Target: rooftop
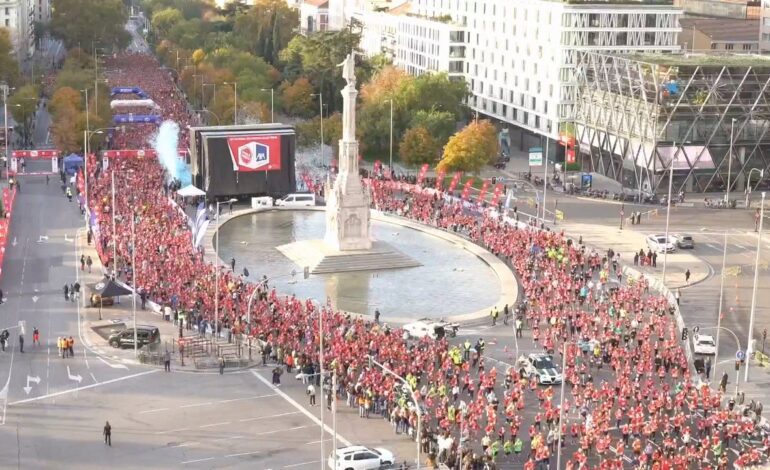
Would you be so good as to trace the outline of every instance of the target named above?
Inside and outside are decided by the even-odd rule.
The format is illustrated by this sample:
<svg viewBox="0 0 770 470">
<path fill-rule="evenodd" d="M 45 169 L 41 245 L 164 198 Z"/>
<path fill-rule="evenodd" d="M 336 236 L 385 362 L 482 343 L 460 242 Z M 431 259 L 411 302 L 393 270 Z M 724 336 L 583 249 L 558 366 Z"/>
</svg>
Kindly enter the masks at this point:
<svg viewBox="0 0 770 470">
<path fill-rule="evenodd" d="M 770 67 L 770 56 L 765 55 L 753 54 L 719 53 L 713 52 L 711 53 L 668 53 L 670 54 L 637 53 L 626 56 L 634 60 L 656 65 L 681 66 L 733 66 L 737 67 L 744 66 L 757 66 Z"/>
<path fill-rule="evenodd" d="M 674 4 L 673 0 L 554 0 L 571 5 L 585 5 L 589 6 L 604 5 L 611 5 L 615 6 L 617 5 L 636 6 L 634 7 L 643 6 L 673 6 Z"/>
<path fill-rule="evenodd" d="M 759 38 L 759 34 L 760 24 L 758 19 L 750 20 L 726 18 L 681 18 L 680 25 L 684 28 L 688 29 L 695 28 L 707 36 L 713 41 L 724 42 L 758 42 Z"/>
</svg>

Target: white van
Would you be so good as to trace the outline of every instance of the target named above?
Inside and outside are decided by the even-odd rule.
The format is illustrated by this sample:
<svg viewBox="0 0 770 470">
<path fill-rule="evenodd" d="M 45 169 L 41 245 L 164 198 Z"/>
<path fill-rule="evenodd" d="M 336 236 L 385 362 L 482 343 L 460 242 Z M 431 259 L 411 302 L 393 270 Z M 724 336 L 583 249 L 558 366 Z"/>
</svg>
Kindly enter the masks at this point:
<svg viewBox="0 0 770 470">
<path fill-rule="evenodd" d="M 274 204 L 274 200 L 272 197 L 265 196 L 261 197 L 251 197 L 251 207 L 254 209 L 261 207 L 272 207 Z"/>
<path fill-rule="evenodd" d="M 293 193 L 287 195 L 281 199 L 277 200 L 276 203 L 277 206 L 292 207 L 299 207 L 316 206 L 316 195 L 313 193 Z"/>
</svg>

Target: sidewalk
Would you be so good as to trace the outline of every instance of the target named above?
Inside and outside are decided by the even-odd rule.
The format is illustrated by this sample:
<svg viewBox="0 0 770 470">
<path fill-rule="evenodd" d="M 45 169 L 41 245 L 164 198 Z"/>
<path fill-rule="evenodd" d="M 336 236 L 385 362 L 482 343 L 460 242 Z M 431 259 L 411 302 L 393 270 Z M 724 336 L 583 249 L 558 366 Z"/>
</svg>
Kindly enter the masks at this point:
<svg viewBox="0 0 770 470">
<path fill-rule="evenodd" d="M 110 331 L 123 329 L 123 325 L 128 328 L 133 327 L 133 301 L 131 296 L 120 297 L 114 305 L 101 308 L 101 319 L 98 307 L 83 306 L 88 304 L 92 285 L 102 280 L 105 272 L 97 253 L 94 243 L 88 246 L 86 233 L 79 233 L 75 242 L 85 257 L 91 256 L 93 261 L 92 272 L 80 271 L 81 297 L 78 301 L 80 305 L 81 339 L 90 350 L 106 359 L 125 365 L 137 365 L 141 363 L 139 358 L 135 357 L 133 349 L 120 349 L 110 346 L 106 338 L 95 331 L 100 329 L 104 335 L 108 335 Z M 160 329 L 161 341 L 159 351 L 161 355 L 167 350 L 172 353 L 171 369 L 192 372 L 218 372 L 215 366 L 207 368 L 196 368 L 195 359 L 189 356 L 189 350 L 185 352 L 184 365 L 181 360 L 178 349 L 179 328 L 171 321 L 163 320 L 160 313 L 160 307 L 152 302 L 147 301 L 146 309 L 142 311 L 140 298 L 136 295 L 136 325 L 151 325 Z M 185 338 L 193 337 L 198 338 L 197 329 L 184 328 L 183 333 Z M 146 365 L 162 368 L 164 363 L 154 364 L 147 361 Z M 224 346 L 228 344 L 224 339 L 215 344 Z M 209 362 L 216 361 L 216 356 L 211 356 Z M 120 365 L 111 367 L 120 368 Z"/>
</svg>

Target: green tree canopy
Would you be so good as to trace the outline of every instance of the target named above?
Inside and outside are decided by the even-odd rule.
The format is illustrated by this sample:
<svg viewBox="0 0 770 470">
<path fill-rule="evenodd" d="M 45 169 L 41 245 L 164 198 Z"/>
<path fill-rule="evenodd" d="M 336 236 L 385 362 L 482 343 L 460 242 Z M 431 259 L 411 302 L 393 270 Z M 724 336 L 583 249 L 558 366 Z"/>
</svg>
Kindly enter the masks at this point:
<svg viewBox="0 0 770 470">
<path fill-rule="evenodd" d="M 459 80 L 450 80 L 446 73 L 437 73 L 433 74 L 424 74 L 404 83 L 404 87 L 401 91 L 401 95 L 407 108 L 414 111 L 423 110 L 446 111 L 458 118 L 462 118 L 464 106 L 463 101 L 468 94 L 465 81 Z"/>
<path fill-rule="evenodd" d="M 157 35 L 164 37 L 168 36 L 172 28 L 183 21 L 184 19 L 182 12 L 174 8 L 169 7 L 155 12 L 152 16 L 151 24 Z"/>
<path fill-rule="evenodd" d="M 121 0 L 53 0 L 51 31 L 53 35 L 63 40 L 66 48 L 79 47 L 90 52 L 95 46 L 123 48 L 127 46 L 130 37 L 124 26 L 128 18 L 126 8 Z"/>
<path fill-rule="evenodd" d="M 455 131 L 456 116 L 447 111 L 423 110 L 419 110 L 413 114 L 410 124 L 411 127 L 424 127 L 435 140 L 439 147 L 443 147 L 451 136 Z"/>
<path fill-rule="evenodd" d="M 15 121 L 21 124 L 20 135 L 26 146 L 32 144 L 32 126 L 39 97 L 39 91 L 34 85 L 26 85 L 21 87 L 9 98 L 8 107 Z"/>
<path fill-rule="evenodd" d="M 438 166 L 438 170 L 451 171 L 466 171 L 477 173 L 483 167 L 489 164 L 497 157 L 498 149 L 497 131 L 494 125 L 486 120 L 472 122 L 451 137 L 444 148 L 443 157 Z"/>
<path fill-rule="evenodd" d="M 297 10 L 289 7 L 285 0 L 257 0 L 247 13 L 236 17 L 233 31 L 236 43 L 241 48 L 263 58 L 271 64 L 277 64 L 279 60 L 279 52 L 287 46 L 294 35 L 294 30 L 299 21 Z"/>
<path fill-rule="evenodd" d="M 14 52 L 10 36 L 9 30 L 5 28 L 0 28 L 0 83 L 4 83 L 11 87 L 15 86 L 19 83 L 20 77 L 18 64 Z"/>
<path fill-rule="evenodd" d="M 318 112 L 318 101 L 317 97 L 312 96 L 314 90 L 309 80 L 304 77 L 300 77 L 291 84 L 285 81 L 280 88 L 281 100 L 284 112 L 291 116 L 305 117 L 306 118 L 312 116 Z"/>
</svg>

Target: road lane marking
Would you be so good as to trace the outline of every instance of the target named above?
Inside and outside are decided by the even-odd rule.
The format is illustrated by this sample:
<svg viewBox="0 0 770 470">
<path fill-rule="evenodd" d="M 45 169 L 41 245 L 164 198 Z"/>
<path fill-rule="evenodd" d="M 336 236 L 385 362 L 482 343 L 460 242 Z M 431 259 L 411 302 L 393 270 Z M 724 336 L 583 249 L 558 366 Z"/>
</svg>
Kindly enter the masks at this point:
<svg viewBox="0 0 770 470">
<path fill-rule="evenodd" d="M 186 442 L 176 445 L 172 446 L 168 446 L 171 448 L 177 448 L 193 446 L 194 445 L 198 443 L 196 442 Z"/>
<path fill-rule="evenodd" d="M 334 431 L 313 414 L 293 399 L 287 394 L 273 385 L 264 377 L 254 370 L 249 371 L 260 381 L 274 391 L 289 403 L 319 426 L 322 426 L 325 431 L 333 435 L 334 435 Z M 346 439 L 337 432 L 337 439 L 345 446 L 350 446 L 352 445 L 350 441 Z"/>
<path fill-rule="evenodd" d="M 211 457 L 207 458 L 199 459 L 184 461 L 180 463 L 182 464 L 189 464 L 194 463 L 207 461 L 214 460 L 214 457 Z"/>
<path fill-rule="evenodd" d="M 13 406 L 32 402 L 76 392 L 98 387 L 142 376 L 159 372 L 159 368 L 151 370 L 101 382 L 71 389 L 61 391 L 27 399 L 17 401 L 9 403 L 8 406 Z"/>
<path fill-rule="evenodd" d="M 316 464 L 322 461 L 315 460 L 313 461 L 311 461 L 294 464 L 284 466 L 283 468 L 292 468 L 296 467 L 305 466 L 313 464 Z"/>
<path fill-rule="evenodd" d="M 278 395 L 274 393 L 272 394 L 260 395 L 231 399 L 223 400 L 216 402 L 219 403 L 229 403 L 238 401 L 256 399 L 270 397 L 276 396 Z"/>
<path fill-rule="evenodd" d="M 246 452 L 233 454 L 225 455 L 225 458 L 237 457 L 241 456 L 252 455 L 262 453 L 259 451 L 255 451 L 251 452 Z"/>
<path fill-rule="evenodd" d="M 232 423 L 229 420 L 228 422 L 212 423 L 213 424 L 202 425 L 198 427 L 202 429 L 205 428 L 206 428 L 218 426 L 227 425 Z"/>
<path fill-rule="evenodd" d="M 189 408 L 196 407 L 205 406 L 213 404 L 212 402 L 206 402 L 202 403 L 192 404 L 185 405 L 181 405 L 180 408 Z"/>
<path fill-rule="evenodd" d="M 145 414 L 169 410 L 169 408 L 157 408 L 159 409 L 154 409 L 142 411 L 137 414 Z"/>
<path fill-rule="evenodd" d="M 321 440 L 314 440 L 316 441 L 312 441 L 305 443 L 305 445 L 309 445 L 318 444 L 322 442 Z M 331 439 L 324 439 L 323 442 L 329 442 L 334 440 L 330 438 Z"/>
<path fill-rule="evenodd" d="M 99 383 L 98 382 L 94 374 L 91 372 L 90 374 L 95 383 Z"/>
<path fill-rule="evenodd" d="M 104 359 L 104 358 L 97 356 L 100 361 L 112 368 L 121 369 L 128 369 L 128 367 L 122 364 L 113 364 Z"/>
<path fill-rule="evenodd" d="M 715 250 L 720 250 L 720 248 L 714 244 L 710 243 L 706 243 L 707 246 Z"/>
<path fill-rule="evenodd" d="M 283 432 L 290 431 L 312 427 L 316 427 L 313 425 L 301 425 L 303 426 L 298 426 L 286 429 L 281 429 L 261 432 L 256 434 L 254 434 L 258 436 L 267 435 Z M 351 444 L 347 444 L 348 446 Z M 339 434 L 338 437 L 339 439 Z"/>
<path fill-rule="evenodd" d="M 263 419 L 267 419 L 286 416 L 291 415 L 298 414 L 301 412 L 299 411 L 292 411 L 294 412 L 289 412 L 272 415 L 255 417 L 249 418 L 240 419 L 237 421 L 242 422 L 246 422 L 258 420 Z"/>
<path fill-rule="evenodd" d="M 177 428 L 179 429 L 175 429 L 164 431 L 159 431 L 154 433 L 154 434 L 159 435 L 177 432 L 187 431 L 191 429 L 189 428 Z"/>
</svg>

